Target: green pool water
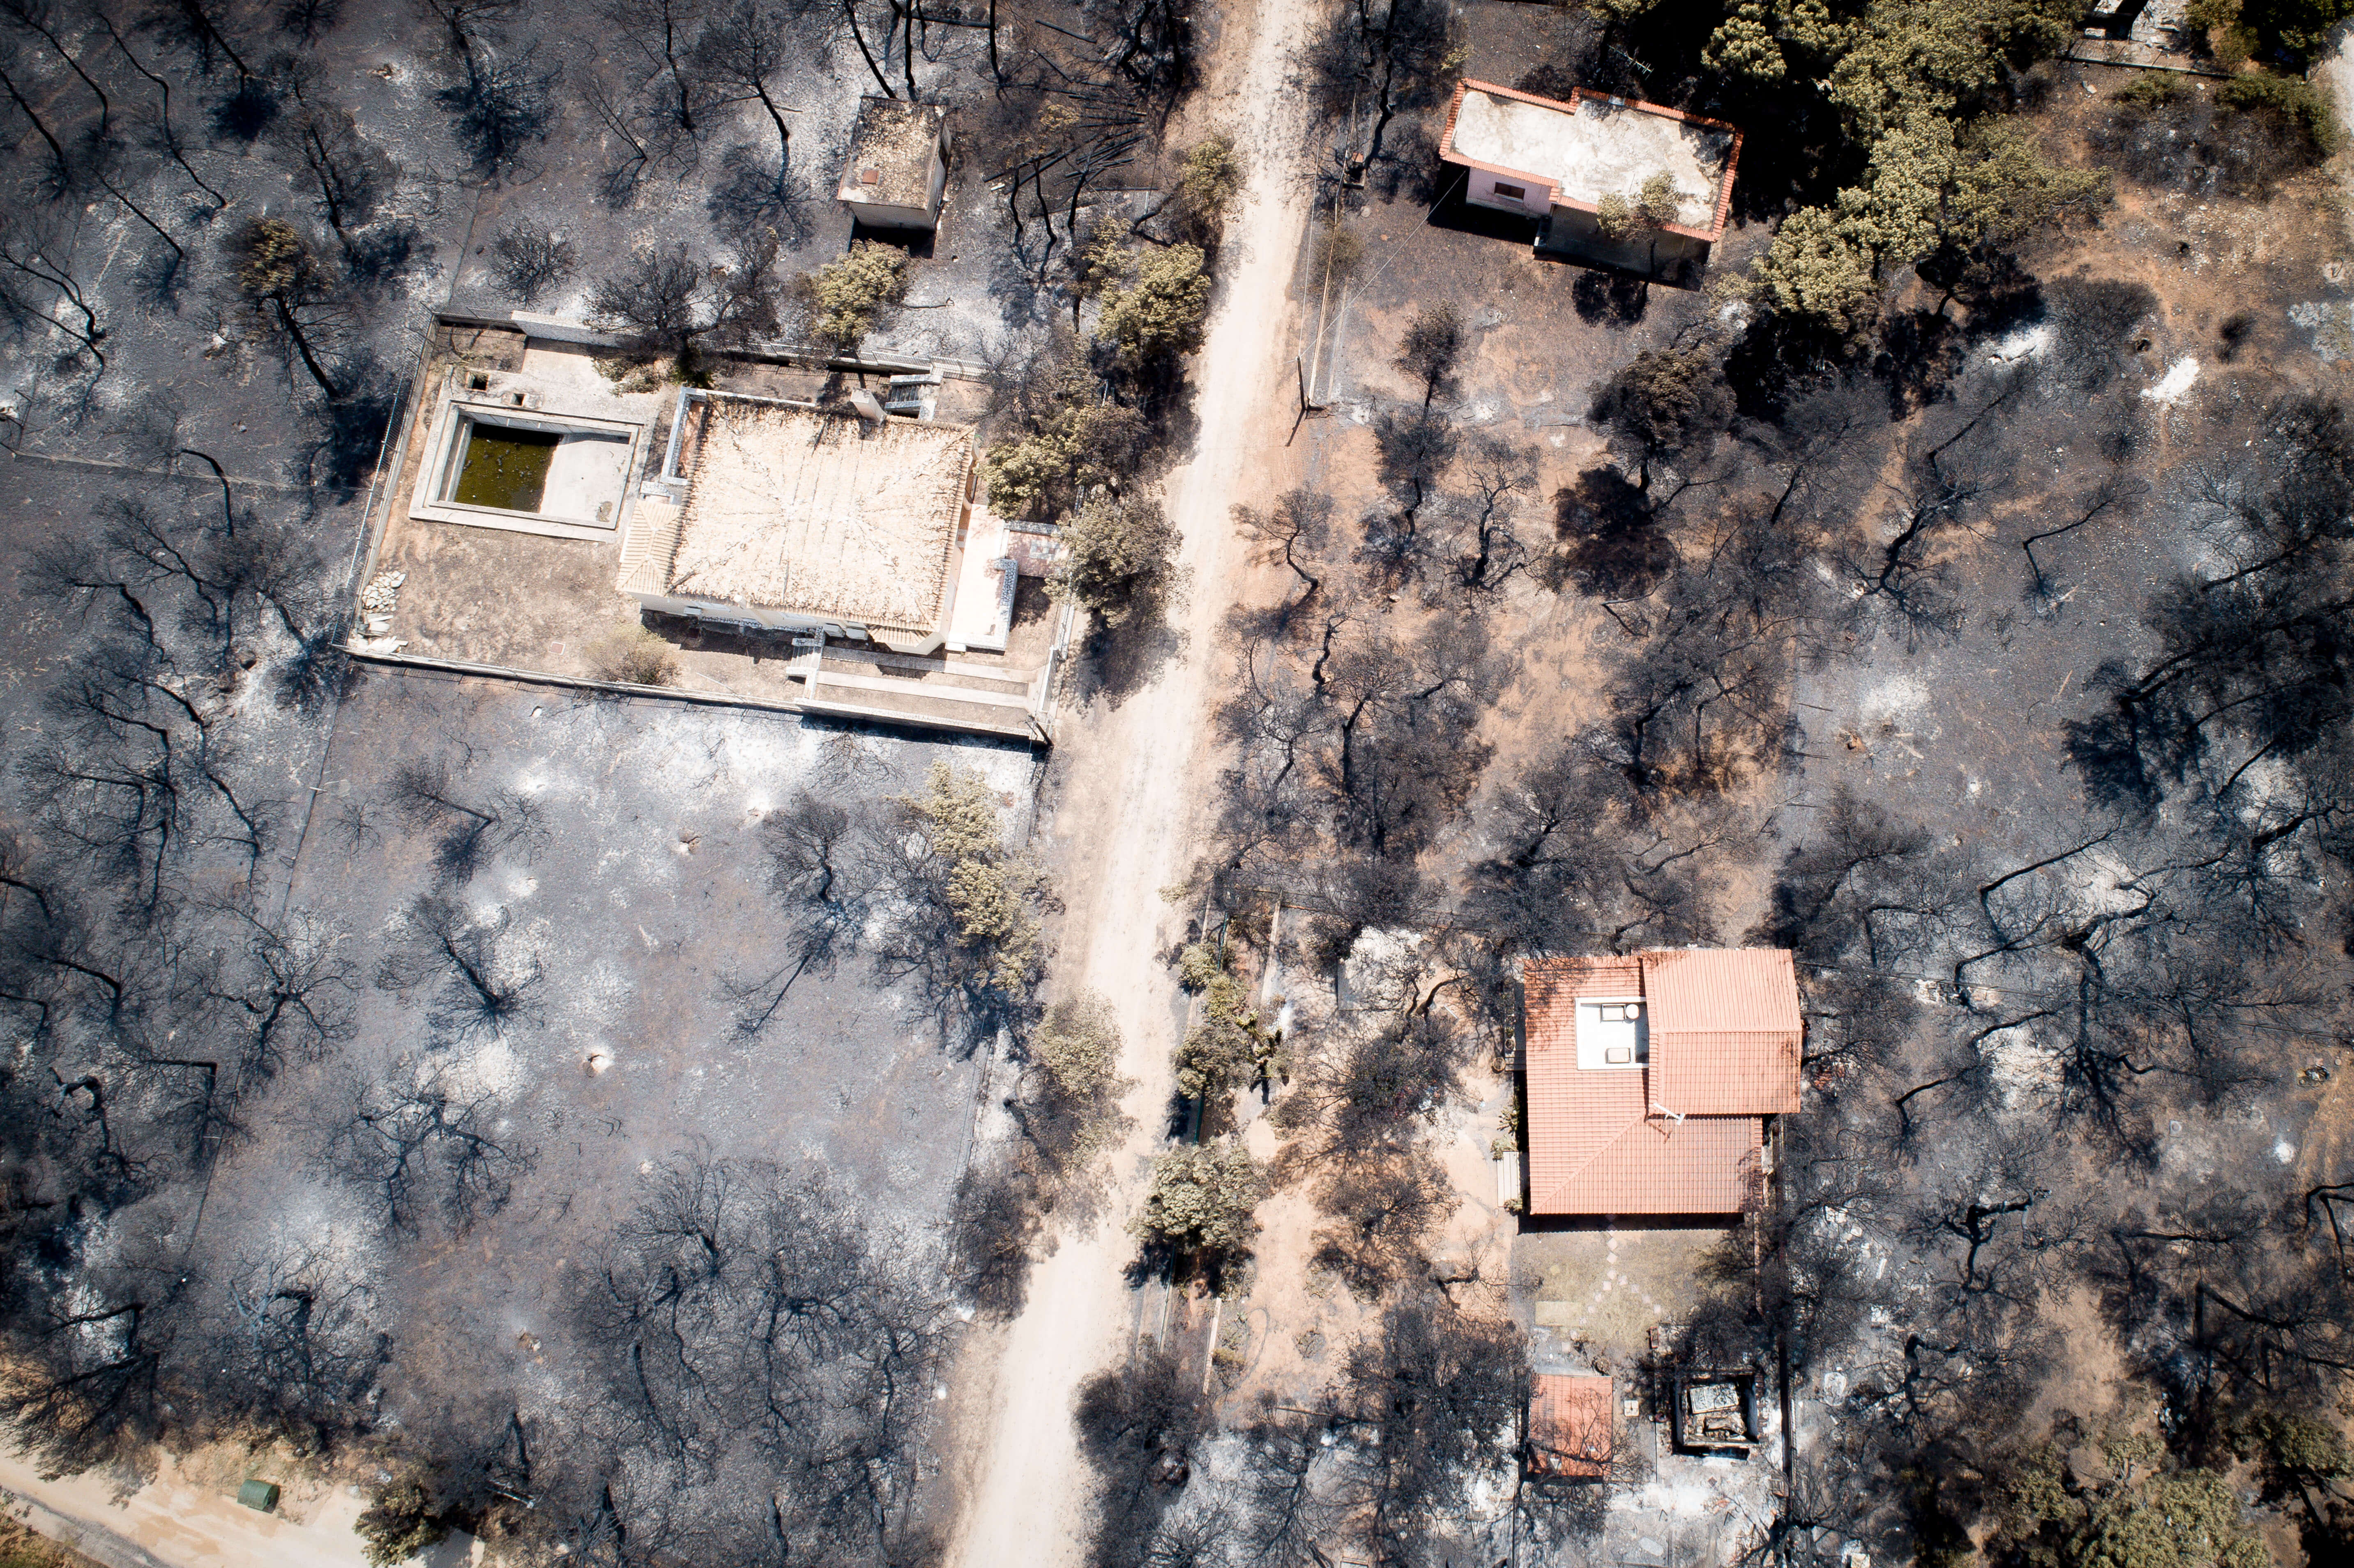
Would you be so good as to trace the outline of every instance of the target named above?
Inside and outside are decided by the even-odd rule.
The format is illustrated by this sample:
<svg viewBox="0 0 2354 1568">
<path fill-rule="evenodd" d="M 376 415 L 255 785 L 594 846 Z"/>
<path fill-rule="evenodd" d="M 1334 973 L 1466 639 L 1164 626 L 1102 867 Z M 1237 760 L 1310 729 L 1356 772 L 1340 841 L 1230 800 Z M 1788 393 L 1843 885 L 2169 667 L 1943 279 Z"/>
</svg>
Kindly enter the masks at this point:
<svg viewBox="0 0 2354 1568">
<path fill-rule="evenodd" d="M 538 511 L 555 451 L 562 434 L 477 423 L 472 429 L 457 481 L 449 499 L 456 503 L 527 513 Z"/>
</svg>

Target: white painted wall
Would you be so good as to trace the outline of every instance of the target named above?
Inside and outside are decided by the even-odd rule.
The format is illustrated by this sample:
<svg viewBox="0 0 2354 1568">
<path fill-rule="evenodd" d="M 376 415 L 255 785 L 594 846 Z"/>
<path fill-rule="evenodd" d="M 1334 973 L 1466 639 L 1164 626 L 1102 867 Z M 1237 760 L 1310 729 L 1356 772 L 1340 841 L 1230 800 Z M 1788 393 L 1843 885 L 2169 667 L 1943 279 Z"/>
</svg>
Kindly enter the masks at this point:
<svg viewBox="0 0 2354 1568">
<path fill-rule="evenodd" d="M 1507 176 L 1477 168 L 1468 170 L 1469 180 L 1466 199 L 1472 204 L 1532 217 L 1543 217 L 1551 210 L 1552 194 L 1550 186 L 1521 176 Z M 1517 198 L 1500 193 L 1499 185 L 1519 187 L 1526 194 Z"/>
</svg>

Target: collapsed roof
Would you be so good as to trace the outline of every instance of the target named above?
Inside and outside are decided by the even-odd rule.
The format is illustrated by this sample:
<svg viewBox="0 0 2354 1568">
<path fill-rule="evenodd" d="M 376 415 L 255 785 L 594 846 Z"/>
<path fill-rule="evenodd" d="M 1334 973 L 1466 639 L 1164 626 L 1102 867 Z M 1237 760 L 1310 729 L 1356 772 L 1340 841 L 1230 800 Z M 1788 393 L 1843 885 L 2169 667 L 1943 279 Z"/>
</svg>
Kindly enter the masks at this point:
<svg viewBox="0 0 2354 1568">
<path fill-rule="evenodd" d="M 928 633 L 946 613 L 950 564 L 975 459 L 969 427 L 897 420 L 880 423 L 713 394 L 684 444 L 692 482 L 673 540 L 652 540 L 644 560 L 623 584 L 624 588 L 714 603 L 773 609 L 895 631 Z"/>
</svg>

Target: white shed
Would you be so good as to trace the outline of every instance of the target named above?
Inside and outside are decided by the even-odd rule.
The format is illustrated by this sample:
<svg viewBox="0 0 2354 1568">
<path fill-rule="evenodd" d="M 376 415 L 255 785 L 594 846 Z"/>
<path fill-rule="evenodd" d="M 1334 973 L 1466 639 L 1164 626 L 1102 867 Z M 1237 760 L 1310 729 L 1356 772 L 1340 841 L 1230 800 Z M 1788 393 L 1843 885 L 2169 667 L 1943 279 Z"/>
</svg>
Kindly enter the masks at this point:
<svg viewBox="0 0 2354 1568">
<path fill-rule="evenodd" d="M 937 225 L 945 186 L 948 138 L 945 111 L 939 107 L 895 99 L 868 96 L 862 101 L 838 196 L 858 223 L 874 228 L 932 230 Z"/>
</svg>

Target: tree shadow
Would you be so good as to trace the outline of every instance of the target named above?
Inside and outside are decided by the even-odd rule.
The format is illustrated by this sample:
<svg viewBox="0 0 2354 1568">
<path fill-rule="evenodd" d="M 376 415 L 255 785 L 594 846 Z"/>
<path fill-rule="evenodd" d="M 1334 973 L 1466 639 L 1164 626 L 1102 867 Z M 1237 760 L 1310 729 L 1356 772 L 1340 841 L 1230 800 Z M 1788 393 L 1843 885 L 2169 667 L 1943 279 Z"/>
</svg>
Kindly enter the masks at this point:
<svg viewBox="0 0 2354 1568">
<path fill-rule="evenodd" d="M 464 60 L 464 76 L 435 92 L 434 103 L 451 118 L 451 132 L 479 175 L 489 178 L 513 174 L 526 145 L 545 140 L 555 115 L 550 89 L 558 72 L 536 67 L 534 46 L 509 58 L 495 59 L 478 54 Z"/>
<path fill-rule="evenodd" d="M 342 399 L 313 406 L 310 436 L 290 466 L 295 479 L 305 485 L 347 492 L 356 490 L 367 480 L 386 442 L 398 386 L 398 379 L 371 366 L 353 378 L 354 390 Z"/>
<path fill-rule="evenodd" d="M 1454 169 L 1440 161 L 1438 145 L 1422 122 L 1399 129 L 1394 129 L 1380 158 L 1366 171 L 1367 190 L 1386 205 L 1403 200 L 1426 207 L 1436 201 Z"/>
<path fill-rule="evenodd" d="M 186 251 L 157 238 L 149 246 L 130 272 L 133 294 L 143 305 L 176 314 L 187 272 Z"/>
<path fill-rule="evenodd" d="M 251 145 L 276 121 L 281 108 L 276 90 L 260 78 L 249 77 L 210 106 L 207 118 L 214 140 Z"/>
<path fill-rule="evenodd" d="M 720 178 L 715 182 L 705 206 L 713 226 L 725 237 L 739 242 L 771 229 L 782 246 L 791 249 L 806 243 L 816 232 L 809 210 L 814 197 L 801 175 L 784 169 L 750 144 L 737 144 L 722 154 Z"/>
<path fill-rule="evenodd" d="M 1042 1194 L 1034 1173 L 1012 1161 L 969 1169 L 960 1180 L 953 1197 L 946 1233 L 953 1276 L 964 1283 L 978 1315 L 992 1322 L 1005 1322 L 1019 1315 L 1024 1305 L 1043 1226 Z"/>
<path fill-rule="evenodd" d="M 1581 319 L 1592 325 L 1626 326 L 1639 323 L 1648 311 L 1649 281 L 1639 276 L 1613 270 L 1588 267 L 1582 271 L 1572 286 L 1572 302 Z"/>
<path fill-rule="evenodd" d="M 1566 543 L 1562 560 L 1564 575 L 1586 594 L 1611 600 L 1638 598 L 1651 589 L 1676 561 L 1675 546 L 1650 507 L 1648 497 L 1614 467 L 1599 466 L 1582 471 L 1572 484 L 1557 491 L 1553 498 L 1556 536 Z"/>
<path fill-rule="evenodd" d="M 1099 699 L 1114 710 L 1151 683 L 1168 663 L 1182 656 L 1189 643 L 1186 632 L 1172 625 L 1157 608 L 1150 611 L 1140 610 L 1117 628 L 1097 622 L 1082 641 L 1071 668 L 1071 692 L 1082 705 Z"/>
</svg>

